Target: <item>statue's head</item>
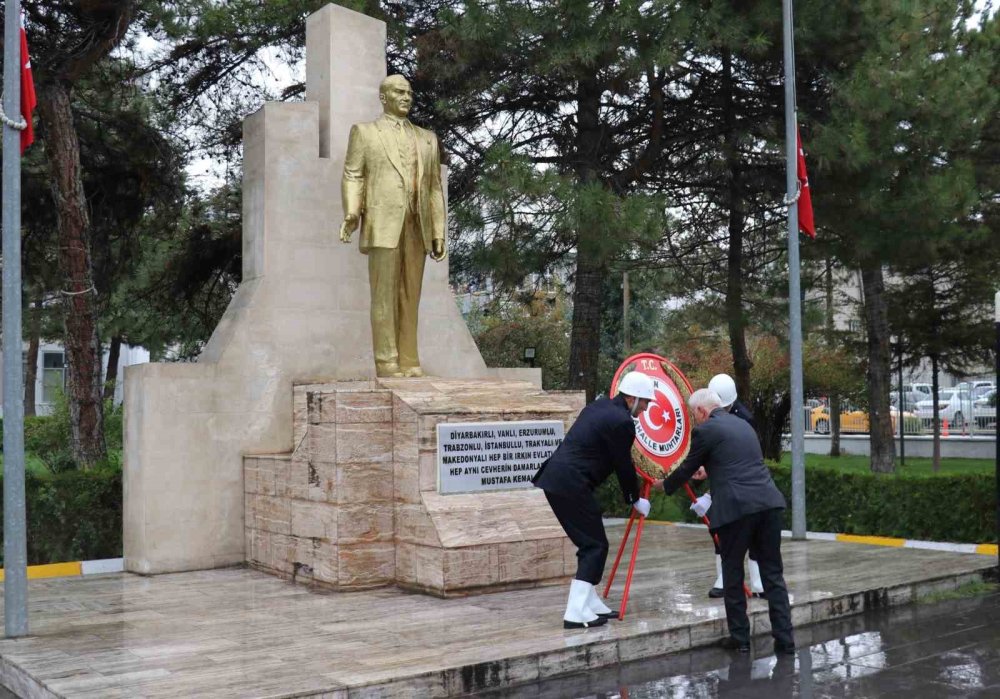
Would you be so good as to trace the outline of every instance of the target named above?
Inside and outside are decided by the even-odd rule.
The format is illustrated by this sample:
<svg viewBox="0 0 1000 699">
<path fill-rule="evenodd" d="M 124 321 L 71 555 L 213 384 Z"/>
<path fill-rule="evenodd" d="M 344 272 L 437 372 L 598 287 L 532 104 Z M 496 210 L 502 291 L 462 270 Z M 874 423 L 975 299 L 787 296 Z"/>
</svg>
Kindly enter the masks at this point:
<svg viewBox="0 0 1000 699">
<path fill-rule="evenodd" d="M 406 117 L 412 105 L 413 97 L 412 89 L 409 82 L 401 75 L 396 74 L 389 76 L 383 80 L 380 86 L 379 95 L 385 113 L 399 117 Z"/>
</svg>

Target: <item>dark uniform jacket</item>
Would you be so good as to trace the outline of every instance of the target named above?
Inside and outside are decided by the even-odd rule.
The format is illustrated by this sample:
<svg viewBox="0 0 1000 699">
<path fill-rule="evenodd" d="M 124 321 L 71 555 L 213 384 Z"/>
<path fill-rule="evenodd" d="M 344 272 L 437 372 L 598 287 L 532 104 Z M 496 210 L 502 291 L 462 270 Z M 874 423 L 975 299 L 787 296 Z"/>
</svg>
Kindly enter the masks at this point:
<svg viewBox="0 0 1000 699">
<path fill-rule="evenodd" d="M 635 436 L 635 425 L 622 395 L 613 399 L 601 398 L 588 405 L 583 409 L 558 448 L 541 467 L 531 481 L 538 487 L 555 495 L 571 496 L 591 493 L 615 471 L 626 501 L 633 504 L 639 497 L 638 483 L 631 455 L 631 451 Z"/>
<path fill-rule="evenodd" d="M 664 480 L 664 491 L 670 495 L 687 481 L 700 466 L 704 465 L 709 477 L 712 502 L 709 514 L 713 530 L 754 513 L 775 508 L 785 508 L 786 504 L 763 461 L 762 451 L 756 434 L 748 422 L 722 408 L 712 411 L 710 418 L 693 429 L 691 449 L 684 462 Z"/>
<path fill-rule="evenodd" d="M 753 413 L 749 409 L 745 404 L 738 400 L 736 400 L 730 409 L 730 413 L 739 417 L 750 424 L 755 430 L 757 428 Z"/>
</svg>

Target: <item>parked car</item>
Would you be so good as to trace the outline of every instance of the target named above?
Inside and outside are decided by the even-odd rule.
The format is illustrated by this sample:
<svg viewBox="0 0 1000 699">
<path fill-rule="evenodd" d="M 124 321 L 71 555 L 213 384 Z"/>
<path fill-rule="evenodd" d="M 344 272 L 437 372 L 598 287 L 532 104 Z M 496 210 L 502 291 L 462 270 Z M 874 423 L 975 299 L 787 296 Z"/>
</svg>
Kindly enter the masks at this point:
<svg viewBox="0 0 1000 699">
<path fill-rule="evenodd" d="M 972 393 L 973 400 L 976 401 L 986 396 L 990 393 L 996 391 L 996 386 L 991 383 L 980 383 L 973 388 Z"/>
<path fill-rule="evenodd" d="M 903 385 L 904 392 L 919 392 L 929 396 L 932 394 L 932 385 L 928 383 L 912 383 Z"/>
<path fill-rule="evenodd" d="M 869 433 L 868 411 L 849 407 L 841 412 L 840 419 L 841 433 Z M 830 412 L 828 406 L 822 406 L 813 409 L 810 414 L 810 421 L 809 426 L 812 431 L 818 434 L 829 434 L 831 429 L 830 424 Z M 912 430 L 914 425 L 919 419 L 915 413 L 903 411 L 904 424 L 908 432 Z M 898 411 L 896 407 L 892 407 L 890 415 L 893 430 L 897 430 Z"/>
<path fill-rule="evenodd" d="M 997 390 L 992 386 L 991 390 L 985 393 L 973 402 L 973 413 L 975 421 L 977 427 L 984 429 L 994 427 L 997 419 Z"/>
<path fill-rule="evenodd" d="M 964 389 L 948 389 L 939 392 L 938 397 L 939 420 L 948 420 L 951 428 L 962 429 L 974 410 L 970 392 Z M 927 398 L 926 400 L 918 402 L 916 411 L 925 427 L 932 426 L 934 402 L 932 398 Z"/>
<path fill-rule="evenodd" d="M 903 397 L 904 405 L 903 407 L 904 411 L 915 412 L 917 403 L 928 398 L 928 394 L 918 391 L 904 391 Z M 899 397 L 898 391 L 894 391 L 890 393 L 890 402 L 893 407 L 898 407 Z"/>
<path fill-rule="evenodd" d="M 993 382 L 986 380 L 978 380 L 974 381 L 969 381 L 961 382 L 951 387 L 954 390 L 962 390 L 971 393 L 974 397 L 977 391 L 984 388 L 988 390 L 994 386 Z"/>
</svg>

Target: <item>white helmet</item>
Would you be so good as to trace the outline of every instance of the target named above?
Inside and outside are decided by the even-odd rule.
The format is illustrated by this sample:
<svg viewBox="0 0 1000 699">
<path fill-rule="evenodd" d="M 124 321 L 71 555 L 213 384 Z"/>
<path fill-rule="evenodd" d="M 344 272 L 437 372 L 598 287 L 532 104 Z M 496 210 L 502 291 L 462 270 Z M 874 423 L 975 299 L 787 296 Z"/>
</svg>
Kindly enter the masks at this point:
<svg viewBox="0 0 1000 699">
<path fill-rule="evenodd" d="M 737 389 L 734 380 L 727 374 L 718 374 L 711 379 L 708 385 L 708 389 L 715 392 L 720 398 L 722 402 L 722 407 L 727 408 L 733 405 L 737 399 Z"/>
<path fill-rule="evenodd" d="M 636 371 L 632 371 L 625 374 L 621 380 L 618 387 L 619 393 L 636 398 L 650 400 L 654 400 L 654 387 L 653 382 L 646 374 Z"/>
</svg>

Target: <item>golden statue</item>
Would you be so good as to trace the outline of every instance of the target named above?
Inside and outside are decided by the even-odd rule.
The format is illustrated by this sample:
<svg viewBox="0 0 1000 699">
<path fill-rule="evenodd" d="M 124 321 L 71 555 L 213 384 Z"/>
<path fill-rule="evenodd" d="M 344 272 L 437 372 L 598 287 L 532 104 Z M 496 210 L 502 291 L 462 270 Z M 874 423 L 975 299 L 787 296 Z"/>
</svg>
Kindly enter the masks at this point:
<svg viewBox="0 0 1000 699">
<path fill-rule="evenodd" d="M 361 222 L 360 251 L 368 256 L 373 345 L 377 376 L 381 377 L 422 376 L 417 345 L 418 311 L 426 253 L 438 262 L 445 258 L 445 207 L 441 180 L 438 142 L 434 133 L 413 125 L 407 118 L 414 97 L 409 82 L 400 75 L 391 75 L 382 82 L 379 95 L 385 113 L 374 122 L 352 125 L 342 179 L 342 195 L 345 217 L 340 229 L 340 239 L 347 244 Z"/>
</svg>

